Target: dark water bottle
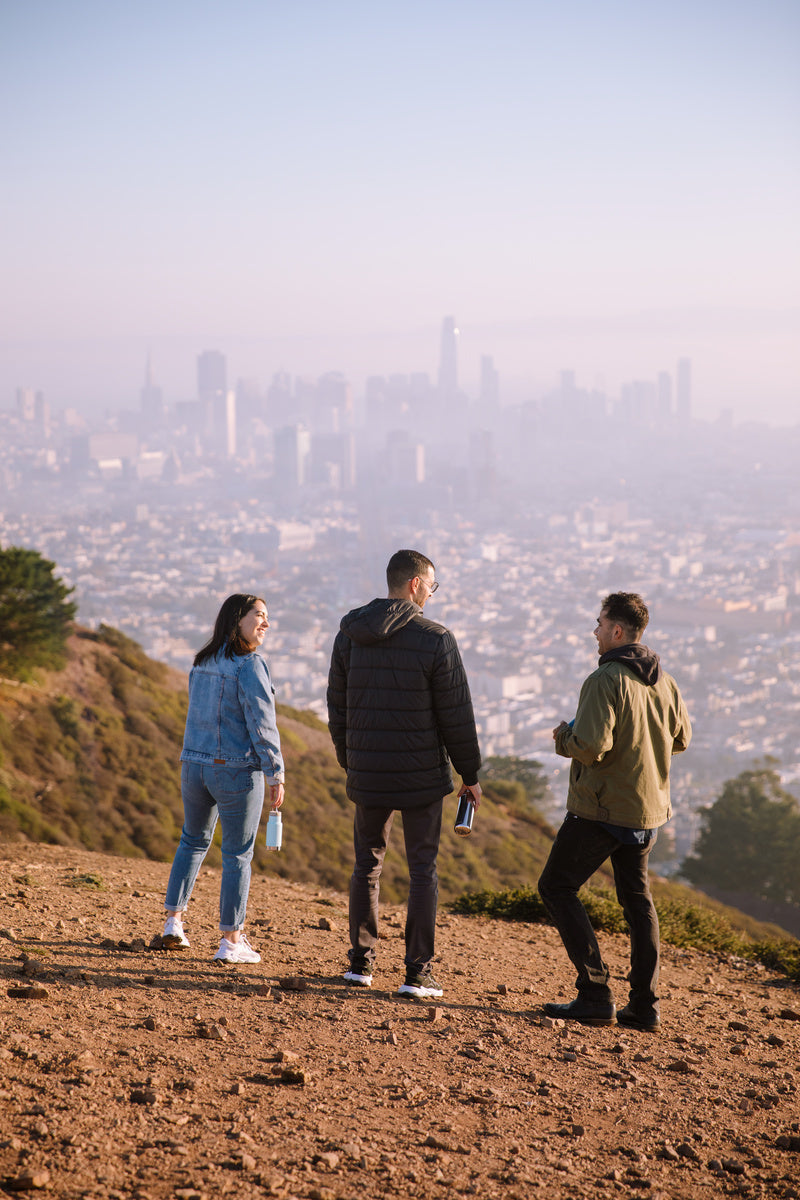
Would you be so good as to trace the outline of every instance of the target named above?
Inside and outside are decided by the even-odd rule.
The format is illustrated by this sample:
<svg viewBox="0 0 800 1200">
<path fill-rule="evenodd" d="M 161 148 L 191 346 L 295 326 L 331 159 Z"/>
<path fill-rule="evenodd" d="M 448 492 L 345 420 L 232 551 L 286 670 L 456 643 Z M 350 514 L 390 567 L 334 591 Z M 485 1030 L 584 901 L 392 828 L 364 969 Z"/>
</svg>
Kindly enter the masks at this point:
<svg viewBox="0 0 800 1200">
<path fill-rule="evenodd" d="M 471 832 L 475 813 L 475 804 L 470 792 L 466 791 L 459 798 L 457 814 L 454 826 L 454 831 L 460 836 L 469 836 Z"/>
</svg>

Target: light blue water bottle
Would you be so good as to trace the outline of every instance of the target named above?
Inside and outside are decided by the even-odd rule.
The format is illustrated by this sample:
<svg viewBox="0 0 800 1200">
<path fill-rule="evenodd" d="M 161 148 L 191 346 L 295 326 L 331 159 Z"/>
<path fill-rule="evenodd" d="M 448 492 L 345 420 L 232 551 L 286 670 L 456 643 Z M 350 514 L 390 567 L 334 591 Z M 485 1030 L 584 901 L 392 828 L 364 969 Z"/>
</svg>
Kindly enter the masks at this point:
<svg viewBox="0 0 800 1200">
<path fill-rule="evenodd" d="M 266 848 L 269 850 L 280 851 L 282 843 L 282 818 L 281 814 L 278 810 L 272 809 L 269 814 L 266 830 Z"/>
</svg>

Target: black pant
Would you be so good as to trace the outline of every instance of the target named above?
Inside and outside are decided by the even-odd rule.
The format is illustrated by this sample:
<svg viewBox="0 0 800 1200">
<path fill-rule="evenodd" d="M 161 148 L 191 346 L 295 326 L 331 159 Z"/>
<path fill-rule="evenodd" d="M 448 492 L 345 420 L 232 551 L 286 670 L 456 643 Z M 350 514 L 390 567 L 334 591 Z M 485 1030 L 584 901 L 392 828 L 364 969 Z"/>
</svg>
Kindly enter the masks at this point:
<svg viewBox="0 0 800 1200">
<path fill-rule="evenodd" d="M 441 828 L 443 800 L 438 800 L 427 806 L 402 810 L 403 829 L 410 880 L 405 937 L 406 946 L 405 963 L 410 968 L 422 970 L 430 965 L 434 955 L 435 927 L 438 899 L 437 859 Z M 364 960 L 370 965 L 374 963 L 378 936 L 378 909 L 380 877 L 394 817 L 394 808 L 356 806 L 354 824 L 355 865 L 350 884 L 349 922 L 351 945 L 351 960 Z"/>
<path fill-rule="evenodd" d="M 659 970 L 659 925 L 648 884 L 648 860 L 653 840 L 642 846 L 623 843 L 597 822 L 568 814 L 557 835 L 538 884 L 540 895 L 561 937 L 569 957 L 578 972 L 576 984 L 579 993 L 588 999 L 604 1002 L 613 1000 L 608 968 L 602 959 L 598 943 L 585 910 L 577 894 L 580 888 L 609 857 L 613 867 L 617 896 L 630 929 L 631 947 L 630 1004 L 639 1011 L 656 1007 Z"/>
</svg>

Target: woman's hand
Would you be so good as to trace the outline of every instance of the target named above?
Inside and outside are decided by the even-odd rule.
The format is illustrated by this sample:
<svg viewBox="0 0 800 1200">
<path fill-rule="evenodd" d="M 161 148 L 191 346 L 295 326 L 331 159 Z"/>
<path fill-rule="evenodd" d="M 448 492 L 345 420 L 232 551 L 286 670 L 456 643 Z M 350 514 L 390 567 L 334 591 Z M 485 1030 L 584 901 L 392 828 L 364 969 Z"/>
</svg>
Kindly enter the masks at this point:
<svg viewBox="0 0 800 1200">
<path fill-rule="evenodd" d="M 284 783 L 270 784 L 270 805 L 272 809 L 276 810 L 280 808 L 283 803 L 285 792 L 284 792 Z"/>
</svg>

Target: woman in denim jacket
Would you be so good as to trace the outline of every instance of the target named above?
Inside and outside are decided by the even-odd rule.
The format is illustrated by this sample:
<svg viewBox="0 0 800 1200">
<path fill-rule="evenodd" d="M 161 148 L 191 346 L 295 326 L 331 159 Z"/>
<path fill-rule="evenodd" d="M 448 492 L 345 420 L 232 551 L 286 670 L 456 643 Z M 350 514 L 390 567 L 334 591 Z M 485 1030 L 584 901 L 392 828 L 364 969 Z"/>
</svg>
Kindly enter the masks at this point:
<svg viewBox="0 0 800 1200">
<path fill-rule="evenodd" d="M 189 703 L 181 761 L 184 825 L 171 870 L 165 900 L 167 916 L 161 943 L 167 949 L 184 949 L 190 945 L 181 923 L 200 867 L 211 844 L 218 816 L 222 827 L 222 873 L 220 899 L 220 928 L 222 936 L 214 959 L 232 963 L 256 963 L 261 960 L 243 932 L 250 881 L 250 866 L 265 795 L 265 781 L 269 785 L 271 808 L 278 809 L 284 800 L 284 768 L 276 719 L 274 692 L 265 660 L 257 652 L 269 626 L 265 600 L 253 595 L 235 594 L 225 600 L 219 612 L 212 637 L 196 655 L 189 679 Z"/>
</svg>

